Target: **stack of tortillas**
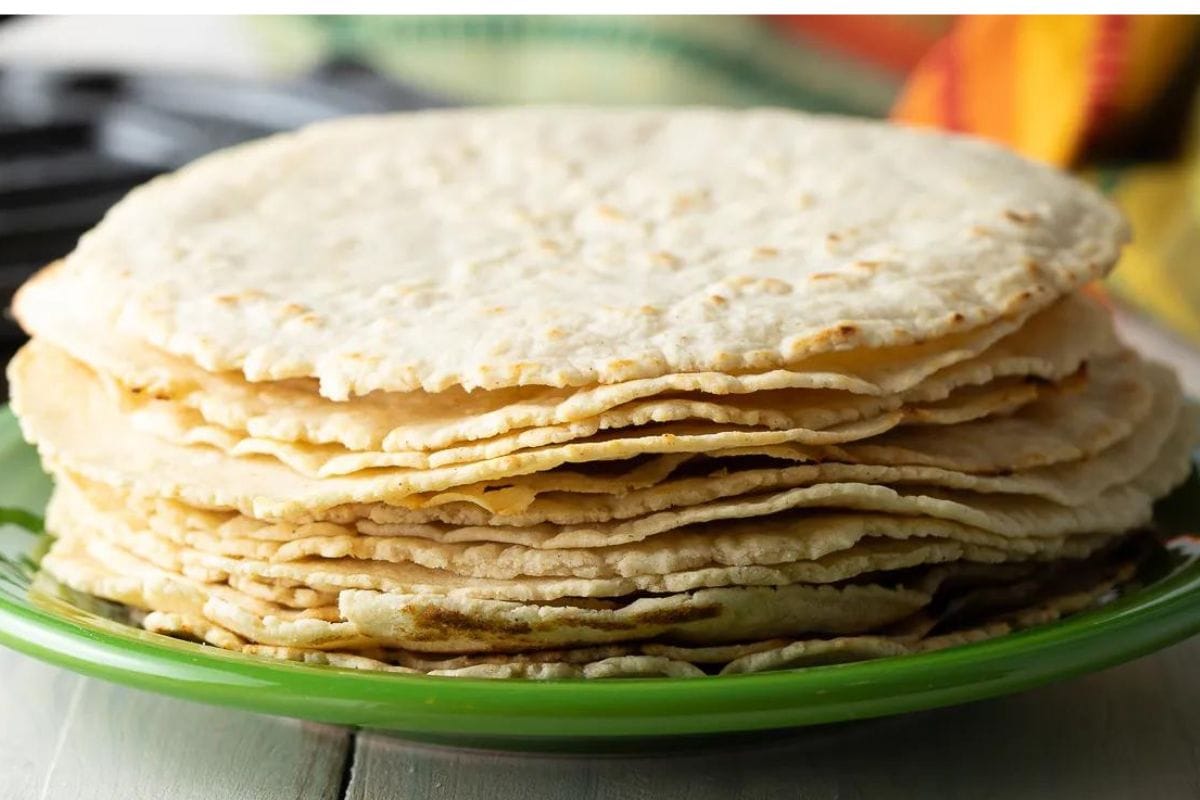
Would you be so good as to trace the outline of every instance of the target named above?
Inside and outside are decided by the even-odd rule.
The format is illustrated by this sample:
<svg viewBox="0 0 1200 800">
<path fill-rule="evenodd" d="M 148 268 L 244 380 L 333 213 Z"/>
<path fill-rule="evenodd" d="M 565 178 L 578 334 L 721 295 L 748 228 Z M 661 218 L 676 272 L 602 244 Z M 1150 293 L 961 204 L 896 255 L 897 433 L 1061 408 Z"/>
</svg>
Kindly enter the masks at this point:
<svg viewBox="0 0 1200 800">
<path fill-rule="evenodd" d="M 547 677 L 730 673 L 915 652 L 1001 634 L 1085 607 L 1129 577 L 1132 536 L 1151 522 L 1151 504 L 1186 477 L 1195 424 L 1170 371 L 1140 359 L 1116 342 L 1106 311 L 1079 289 L 1111 268 L 1127 233 L 1117 210 L 1079 182 L 978 141 L 778 111 L 537 109 L 440 112 L 338 121 L 220 153 L 133 192 L 66 258 L 22 289 L 14 309 L 34 338 L 9 367 L 14 409 L 58 484 L 46 521 L 57 538 L 43 565 L 61 585 L 129 605 L 148 628 L 248 652 L 319 663 L 459 675 Z"/>
</svg>

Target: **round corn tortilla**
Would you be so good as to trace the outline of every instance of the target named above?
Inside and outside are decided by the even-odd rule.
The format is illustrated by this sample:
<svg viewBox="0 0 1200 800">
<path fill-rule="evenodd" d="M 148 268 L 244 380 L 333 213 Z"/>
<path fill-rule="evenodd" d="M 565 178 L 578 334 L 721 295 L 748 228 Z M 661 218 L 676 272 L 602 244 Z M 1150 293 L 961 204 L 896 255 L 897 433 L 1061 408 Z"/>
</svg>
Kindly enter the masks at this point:
<svg viewBox="0 0 1200 800">
<path fill-rule="evenodd" d="M 672 592 L 729 585 L 778 585 L 797 582 L 831 583 L 866 573 L 962 559 L 980 562 L 1081 557 L 1092 552 L 1112 538 L 1084 529 L 1083 535 L 1017 537 L 1003 536 L 945 520 L 862 514 L 828 514 L 810 519 L 762 518 L 703 533 L 676 532 L 648 544 L 592 550 L 543 552 L 491 545 L 449 547 L 418 541 L 400 542 L 392 561 L 347 556 L 341 549 L 326 557 L 277 558 L 278 553 L 231 554 L 138 513 L 111 498 L 59 490 L 49 508 L 47 527 L 65 538 L 97 539 L 138 555 L 158 568 L 208 582 L 222 582 L 235 575 L 261 582 L 303 583 L 319 591 L 335 593 L 348 588 L 368 588 L 401 593 L 541 601 L 569 597 L 610 597 L 645 591 Z M 466 566 L 490 577 L 463 575 Z"/>
<path fill-rule="evenodd" d="M 706 434 L 687 424 L 652 426 L 633 438 L 616 431 L 583 441 L 528 450 L 485 461 L 425 470 L 377 470 L 325 479 L 307 478 L 268 458 L 233 458 L 217 449 L 176 445 L 131 429 L 118 404 L 86 367 L 51 347 L 38 347 L 36 341 L 23 348 L 9 365 L 13 404 L 26 437 L 37 444 L 44 461 L 51 469 L 73 471 L 98 482 L 184 501 L 200 507 L 233 508 L 260 519 L 308 520 L 330 508 L 350 503 L 397 502 L 409 495 L 499 478 L 546 471 L 567 463 L 625 459 L 645 453 L 711 452 L 723 450 L 804 460 L 926 465 L 978 473 L 1030 468 L 1094 455 L 1132 432 L 1153 403 L 1153 369 L 1129 354 L 1100 363 L 1082 393 L 1065 397 L 1054 392 L 1010 415 L 955 425 L 952 437 L 936 426 L 915 426 L 892 431 L 903 412 L 801 435 L 811 441 L 874 439 L 851 446 L 771 445 L 802 434 L 777 431 L 726 431 Z"/>
<path fill-rule="evenodd" d="M 997 636 L 1081 610 L 1131 576 L 1133 566 L 1119 562 L 1108 569 L 1094 570 L 1096 576 L 1075 581 L 1080 588 L 1056 592 L 1033 588 L 1022 592 L 1043 592 L 1046 596 L 1022 598 L 1020 608 L 961 630 L 934 635 L 901 633 L 798 640 L 770 639 L 735 644 L 688 646 L 650 642 L 498 654 L 444 655 L 382 649 L 375 643 L 358 640 L 355 651 L 319 650 L 301 646 L 253 644 L 203 615 L 205 611 L 151 611 L 141 622 L 148 630 L 185 637 L 252 654 L 350 668 L 465 677 L 615 677 L 637 675 L 698 676 L 705 673 L 695 665 L 716 665 L 725 674 L 809 666 L 928 651 Z M 65 584 L 101 595 L 112 588 L 105 567 L 89 559 L 85 550 L 70 550 L 70 543 L 57 542 L 51 560 L 59 565 Z M 145 601 L 126 592 L 113 600 Z"/>
<path fill-rule="evenodd" d="M 717 394 L 736 407 L 736 394 L 767 392 L 783 397 L 793 416 L 793 427 L 820 428 L 893 410 L 907 402 L 937 402 L 958 386 L 983 384 L 1000 377 L 1026 375 L 1054 381 L 1078 369 L 1086 359 L 1115 352 L 1118 346 L 1106 311 L 1078 292 L 1025 320 L 1005 319 L 965 335 L 940 339 L 917 346 L 874 351 L 850 364 L 824 363 L 817 372 L 776 371 L 761 375 L 680 374 L 577 389 L 527 387 L 471 392 L 454 389 L 439 393 L 375 393 L 340 404 L 319 396 L 313 381 L 297 380 L 250 384 L 235 372 L 209 373 L 195 365 L 114 333 L 115 321 L 97 316 L 100 308 L 81 297 L 79 313 L 68 317 L 57 312 L 81 289 L 52 266 L 23 288 L 15 307 L 24 325 L 41 339 L 67 351 L 120 390 L 124 407 L 133 410 L 153 399 L 170 400 L 197 412 L 208 424 L 259 439 L 341 445 L 351 450 L 389 452 L 443 449 L 462 442 L 491 438 L 519 429 L 563 425 L 594 417 L 615 407 L 666 393 L 680 399 L 711 402 Z"/>
<path fill-rule="evenodd" d="M 1085 589 L 1038 599 L 1032 605 L 963 630 L 922 638 L 899 635 L 862 635 L 792 641 L 775 639 L 731 645 L 691 647 L 654 642 L 505 654 L 453 655 L 441 658 L 398 650 L 371 649 L 352 653 L 289 647 L 245 644 L 237 648 L 240 637 L 218 628 L 236 643 L 232 648 L 254 655 L 336 667 L 453 677 L 510 678 L 700 677 L 706 674 L 698 665 L 717 666 L 721 675 L 792 669 L 927 652 L 989 639 L 1083 610 L 1131 576 L 1133 568 L 1123 565 L 1098 576 Z M 161 631 L 195 637 L 185 626 L 179 631 Z M 200 623 L 210 629 L 218 626 L 204 622 Z"/>
<path fill-rule="evenodd" d="M 1153 406 L 1155 390 L 1179 393 L 1178 382 L 1170 368 L 1140 361 L 1131 351 L 1121 356 L 1095 365 L 1085 390 L 1078 394 L 1049 394 L 1012 415 L 967 422 L 954 427 L 952 435 L 935 428 L 911 426 L 848 445 L 811 447 L 791 444 L 731 449 L 726 455 L 761 455 L 790 460 L 943 467 L 976 474 L 1001 475 L 1094 456 L 1130 435 Z"/>
<path fill-rule="evenodd" d="M 908 614 L 893 617 L 892 624 L 913 616 L 945 588 L 965 579 L 967 585 L 982 579 L 1006 595 L 1004 602 L 1019 605 L 1044 582 L 1052 582 L 1063 566 L 1061 562 L 1044 569 L 1040 580 L 1037 565 L 999 565 L 955 564 L 933 567 L 904 588 L 854 582 L 836 587 L 795 584 L 773 587 L 749 587 L 706 589 L 680 595 L 642 597 L 608 607 L 567 604 L 541 605 L 487 600 L 404 595 L 358 590 L 343 591 L 338 600 L 341 614 L 369 637 L 386 645 L 425 652 L 517 652 L 521 650 L 649 639 L 707 646 L 798 635 L 787 630 L 829 634 L 862 633 L 867 629 L 855 629 L 867 616 L 896 614 L 903 603 L 914 604 Z M 1091 565 L 1084 563 L 1070 565 L 1088 574 Z M 1088 583 L 1086 575 L 1076 575 L 1076 582 Z M 875 630 L 890 623 L 876 622 Z"/>
<path fill-rule="evenodd" d="M 340 648 L 370 646 L 373 642 L 349 623 L 342 621 L 336 609 L 292 610 L 242 594 L 226 586 L 204 583 L 162 570 L 122 549 L 97 538 L 81 539 L 66 537 L 56 541 L 43 560 L 43 566 L 54 578 L 73 589 L 141 609 L 177 615 L 180 620 L 210 635 L 215 633 L 206 627 L 211 623 L 246 640 L 292 646 Z M 160 616 L 152 619 L 151 623 L 169 624 L 169 620 Z M 239 624 L 228 624 L 232 618 Z"/>
<path fill-rule="evenodd" d="M 70 538 L 58 541 L 47 556 L 47 569 L 58 579 L 73 588 L 138 607 L 205 618 L 243 638 L 261 644 L 328 649 L 388 645 L 426 652 L 489 652 L 635 640 L 670 634 L 684 641 L 716 637 L 714 641 L 766 638 L 803 632 L 846 633 L 878 627 L 909 616 L 931 600 L 931 591 L 867 584 L 840 587 L 797 584 L 775 587 L 726 587 L 681 594 L 641 598 L 603 608 L 566 604 L 536 606 L 510 602 L 409 596 L 357 590 L 343 591 L 339 597 L 340 622 L 306 612 L 288 612 L 238 596 L 231 590 L 164 573 L 119 548 L 94 539 L 82 545 Z M 120 593 L 113 592 L 107 575 L 115 573 L 122 582 Z"/>
<path fill-rule="evenodd" d="M 997 560 L 1008 555 L 1036 558 L 1057 557 L 1068 551 L 1085 554 L 1112 536 L 1113 529 L 1085 524 L 1064 532 L 1035 528 L 1032 535 L 999 533 L 944 519 L 830 512 L 813 516 L 775 516 L 673 531 L 644 542 L 575 549 L 541 550 L 497 543 L 447 544 L 414 537 L 332 536 L 304 538 L 285 543 L 238 539 L 172 525 L 180 516 L 141 515 L 126 508 L 118 497 L 63 484 L 52 501 L 47 524 L 63 535 L 82 525 L 164 569 L 179 572 L 192 555 L 204 553 L 235 559 L 299 562 L 315 558 L 338 561 L 338 567 L 353 571 L 355 563 L 366 561 L 411 565 L 464 577 L 518 581 L 530 577 L 635 578 L 708 570 L 710 580 L 726 567 L 772 566 L 817 560 L 838 552 L 847 557 L 804 573 L 792 570 L 784 581 L 827 582 L 845 579 L 861 572 L 911 566 L 915 557 L 934 561 L 965 557 L 977 561 Z M 940 540 L 949 541 L 890 547 L 886 540 Z M 873 545 L 850 559 L 848 551 L 864 542 Z M 903 564 L 876 562 L 877 557 L 908 560 Z M 225 561 L 207 562 L 218 570 L 217 581 Z M 641 582 L 637 590 L 653 590 L 653 584 Z M 745 573 L 765 576 L 773 573 L 763 571 Z"/>
<path fill-rule="evenodd" d="M 43 579 L 125 604 L 142 627 L 235 650 L 315 663 L 431 674 L 536 678 L 733 673 L 936 649 L 1040 623 L 1085 606 L 1130 574 L 1137 530 L 1150 521 L 1152 504 L 1186 476 L 1197 423 L 1171 373 L 1120 348 L 1105 311 L 1078 289 L 1110 269 L 1128 232 L 1115 208 L 1081 183 L 977 141 L 782 111 L 478 109 L 337 121 L 217 154 L 133 192 L 65 259 L 42 272 L 15 297 L 16 316 L 35 337 L 9 365 L 14 411 L 58 483 L 46 515 L 53 542 Z"/>
<path fill-rule="evenodd" d="M 120 331 L 214 371 L 241 370 L 250 381 L 316 377 L 323 395 L 337 400 L 373 391 L 610 383 L 682 372 L 761 372 L 800 363 L 815 354 L 922 342 L 1039 308 L 1110 269 L 1128 232 L 1116 208 L 1081 182 L 981 141 L 860 121 L 777 110 L 524 108 L 425 112 L 333 121 L 214 154 L 130 192 L 66 259 L 64 269 L 92 303 L 112 311 Z"/>
<path fill-rule="evenodd" d="M 381 525 L 446 524 L 462 528 L 526 526 L 542 524 L 569 525 L 627 519 L 655 512 L 771 490 L 832 483 L 865 483 L 897 487 L 911 484 L 936 486 L 973 492 L 1030 495 L 1068 506 L 1082 505 L 1111 487 L 1131 481 L 1150 467 L 1168 440 L 1191 441 L 1199 428 L 1195 411 L 1185 411 L 1170 372 L 1154 367 L 1155 390 L 1152 408 L 1127 437 L 1094 456 L 1007 474 L 973 474 L 940 467 L 831 463 L 769 465 L 754 460 L 749 468 L 724 469 L 722 459 L 703 459 L 705 469 L 676 477 L 667 472 L 679 464 L 648 462 L 640 467 L 648 476 L 659 466 L 665 474 L 663 480 L 643 488 L 612 480 L 610 492 L 536 491 L 556 484 L 515 479 L 512 486 L 499 481 L 430 495 L 405 498 L 401 506 L 371 505 L 344 506 L 324 515 L 331 521 L 350 524 L 364 518 Z"/>
<path fill-rule="evenodd" d="M 695 435 L 743 429 L 747 432 L 768 429 L 785 435 L 787 441 L 840 441 L 844 436 L 837 431 L 858 431 L 848 423 L 861 422 L 871 431 L 898 424 L 950 425 L 998 414 L 1010 413 L 1052 389 L 1017 377 L 984 385 L 963 388 L 939 402 L 895 408 L 884 416 L 848 419 L 824 436 L 819 428 L 797 427 L 805 415 L 794 413 L 792 408 L 771 408 L 772 399 L 762 393 L 747 397 L 760 407 L 742 408 L 731 404 L 673 398 L 642 401 L 606 411 L 597 417 L 563 425 L 526 429 L 490 439 L 464 443 L 440 451 L 369 452 L 349 451 L 339 445 L 315 445 L 251 437 L 206 423 L 198 413 L 172 403 L 153 401 L 125 414 L 132 427 L 176 444 L 212 446 L 235 456 L 270 455 L 302 475 L 315 478 L 334 477 L 380 468 L 430 469 L 497 458 L 524 450 L 582 440 L 608 430 L 636 436 L 644 426 L 651 431 L 666 423 L 688 423 Z"/>
<path fill-rule="evenodd" d="M 1016 323 L 1008 319 L 974 332 L 963 341 L 937 340 L 903 352 L 877 351 L 838 373 L 830 363 L 820 372 L 776 371 L 762 375 L 686 374 L 567 390 L 533 387 L 486 392 L 376 393 L 339 404 L 318 396 L 311 384 L 297 381 L 249 384 L 233 373 L 210 374 L 183 360 L 188 388 L 168 391 L 137 386 L 126 391 L 136 397 L 164 396 L 198 411 L 208 423 L 260 439 L 342 445 L 355 451 L 439 450 L 467 441 L 493 438 L 515 430 L 575 423 L 665 393 L 678 401 L 715 402 L 745 414 L 757 411 L 765 421 L 777 407 L 787 407 L 788 417 L 775 427 L 824 427 L 876 415 L 908 403 L 936 402 L 960 386 L 985 384 L 998 378 L 1024 375 L 1055 381 L 1075 371 L 1086 359 L 1114 353 L 1118 348 L 1107 311 L 1077 292 L 1026 320 L 1021 326 L 990 346 L 986 346 Z M 77 355 L 106 376 L 110 369 Z M 146 347 L 134 350 L 134 358 L 145 358 Z"/>
</svg>

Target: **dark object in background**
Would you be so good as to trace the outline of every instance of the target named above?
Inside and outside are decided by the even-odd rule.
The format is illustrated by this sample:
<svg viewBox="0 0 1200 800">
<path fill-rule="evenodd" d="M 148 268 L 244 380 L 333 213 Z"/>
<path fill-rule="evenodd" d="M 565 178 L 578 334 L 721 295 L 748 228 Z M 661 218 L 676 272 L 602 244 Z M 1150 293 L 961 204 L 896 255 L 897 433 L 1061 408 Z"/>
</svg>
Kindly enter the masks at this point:
<svg viewBox="0 0 1200 800">
<path fill-rule="evenodd" d="M 13 291 L 35 270 L 71 251 L 80 235 L 97 223 L 105 211 L 135 185 L 213 150 L 325 118 L 349 114 L 427 107 L 446 103 L 396 85 L 349 61 L 329 64 L 303 80 L 271 84 L 212 77 L 55 71 L 30 68 L 0 69 L 0 310 L 0 365 L 5 364 L 25 337 L 7 313 Z M 7 397 L 7 384 L 0 374 L 0 399 Z"/>
</svg>

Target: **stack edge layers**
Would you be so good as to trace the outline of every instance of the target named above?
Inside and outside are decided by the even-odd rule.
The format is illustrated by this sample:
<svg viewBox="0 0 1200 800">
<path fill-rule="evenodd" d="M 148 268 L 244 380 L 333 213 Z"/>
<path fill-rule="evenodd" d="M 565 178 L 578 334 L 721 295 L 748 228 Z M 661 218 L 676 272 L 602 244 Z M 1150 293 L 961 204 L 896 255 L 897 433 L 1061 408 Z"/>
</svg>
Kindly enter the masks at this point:
<svg viewBox="0 0 1200 800">
<path fill-rule="evenodd" d="M 334 122 L 218 154 L 133 192 L 65 259 L 21 289 L 14 310 L 33 338 L 8 367 L 15 411 L 57 484 L 46 522 L 56 539 L 42 566 L 59 584 L 130 606 L 145 628 L 254 654 L 321 664 L 442 675 L 537 678 L 729 674 L 922 652 L 1004 634 L 1086 608 L 1131 577 L 1155 503 L 1188 475 L 1197 425 L 1172 373 L 1121 346 L 1105 310 L 1081 288 L 1110 269 L 1127 234 L 1118 213 L 1083 184 L 979 142 L 779 111 L 526 109 L 426 113 Z"/>
</svg>

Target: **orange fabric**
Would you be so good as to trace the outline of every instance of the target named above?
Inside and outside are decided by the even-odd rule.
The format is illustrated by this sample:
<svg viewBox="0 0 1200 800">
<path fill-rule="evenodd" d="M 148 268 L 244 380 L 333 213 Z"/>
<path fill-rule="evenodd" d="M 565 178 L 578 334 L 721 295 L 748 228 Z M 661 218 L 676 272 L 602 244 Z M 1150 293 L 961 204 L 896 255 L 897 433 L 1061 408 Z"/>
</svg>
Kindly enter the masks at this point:
<svg viewBox="0 0 1200 800">
<path fill-rule="evenodd" d="M 864 61 L 900 73 L 906 73 L 917 65 L 922 57 L 937 40 L 945 23 L 937 17 L 926 21 L 901 16 L 817 15 L 774 15 L 766 18 L 769 23 L 784 31 L 801 35 L 854 56 Z"/>
<path fill-rule="evenodd" d="M 970 132 L 1007 143 L 1030 156 L 1063 166 L 1074 162 L 1089 142 L 1154 100 L 1195 39 L 1196 22 L 1179 18 L 1109 15 L 1011 16 L 983 15 L 959 17 L 951 31 L 917 65 L 893 110 L 892 118 L 908 123 Z"/>
<path fill-rule="evenodd" d="M 1020 24 L 1019 17 L 995 16 L 981 19 L 978 24 L 960 25 L 958 37 L 961 41 L 959 62 L 965 73 L 966 90 L 961 96 L 963 122 L 959 129 L 986 131 L 991 138 L 1009 141 L 1014 134 L 1016 117 L 1015 96 L 1012 87 L 1013 77 L 1009 70 L 991 66 L 1010 64 L 1017 58 L 1015 34 Z M 988 47 L 996 48 L 989 58 L 989 63 L 981 67 L 971 55 Z"/>
</svg>

